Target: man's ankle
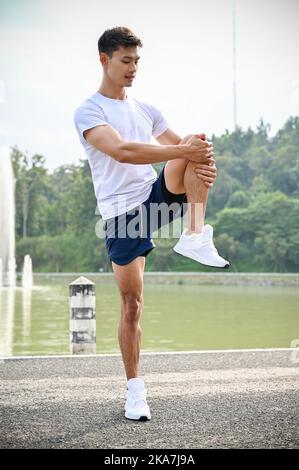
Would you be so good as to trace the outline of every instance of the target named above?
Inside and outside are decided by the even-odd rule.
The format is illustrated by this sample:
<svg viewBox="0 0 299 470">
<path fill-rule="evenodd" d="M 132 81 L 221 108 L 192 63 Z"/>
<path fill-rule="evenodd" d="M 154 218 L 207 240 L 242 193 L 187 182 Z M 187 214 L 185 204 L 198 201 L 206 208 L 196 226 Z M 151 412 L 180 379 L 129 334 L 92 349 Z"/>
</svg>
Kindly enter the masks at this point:
<svg viewBox="0 0 299 470">
<path fill-rule="evenodd" d="M 202 229 L 190 230 L 192 229 L 187 228 L 187 230 L 185 234 L 187 235 L 200 234 L 202 233 Z"/>
</svg>

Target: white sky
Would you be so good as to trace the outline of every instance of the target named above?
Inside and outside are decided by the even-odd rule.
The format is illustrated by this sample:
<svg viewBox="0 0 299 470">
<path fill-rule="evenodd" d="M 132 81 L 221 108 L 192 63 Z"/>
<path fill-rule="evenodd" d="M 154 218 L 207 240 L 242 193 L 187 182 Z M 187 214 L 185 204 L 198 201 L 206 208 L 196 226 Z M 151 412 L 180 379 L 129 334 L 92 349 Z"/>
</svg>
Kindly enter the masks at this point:
<svg viewBox="0 0 299 470">
<path fill-rule="evenodd" d="M 132 88 L 128 89 L 129 95 L 154 104 L 161 109 L 172 129 L 182 136 L 191 132 L 204 132 L 219 135 L 227 129 L 233 130 L 232 13 L 232 0 L 0 0 L 0 144 L 7 146 L 17 145 L 22 152 L 44 154 L 50 169 L 66 163 L 75 163 L 85 156 L 73 124 L 73 110 L 85 99 L 98 89 L 102 74 L 101 66 L 98 59 L 97 41 L 105 29 L 120 25 L 130 27 L 143 41 L 139 71 Z M 299 0 L 236 0 L 238 125 L 255 128 L 261 117 L 272 126 L 272 135 L 282 126 L 290 115 L 299 115 Z"/>
</svg>

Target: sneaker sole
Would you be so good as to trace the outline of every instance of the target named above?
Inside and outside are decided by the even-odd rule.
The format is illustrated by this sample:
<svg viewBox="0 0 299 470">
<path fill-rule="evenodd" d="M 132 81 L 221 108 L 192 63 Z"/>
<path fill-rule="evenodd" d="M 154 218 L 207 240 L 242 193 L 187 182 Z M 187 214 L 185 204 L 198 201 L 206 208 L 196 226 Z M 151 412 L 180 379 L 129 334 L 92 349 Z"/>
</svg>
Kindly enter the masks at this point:
<svg viewBox="0 0 299 470">
<path fill-rule="evenodd" d="M 129 414 L 130 413 L 125 413 L 125 418 L 136 421 L 148 421 L 152 418 L 148 416 L 146 415 L 142 415 L 139 417 L 134 416 Z"/>
<path fill-rule="evenodd" d="M 231 266 L 230 265 L 228 262 L 226 265 L 222 266 L 216 266 L 211 264 L 207 264 L 207 263 L 201 260 L 196 259 L 191 256 L 190 255 L 185 253 L 179 249 L 175 247 L 173 247 L 173 250 L 177 253 L 181 255 L 189 258 L 193 260 L 198 262 L 203 265 L 212 267 L 222 269 L 227 269 Z"/>
</svg>

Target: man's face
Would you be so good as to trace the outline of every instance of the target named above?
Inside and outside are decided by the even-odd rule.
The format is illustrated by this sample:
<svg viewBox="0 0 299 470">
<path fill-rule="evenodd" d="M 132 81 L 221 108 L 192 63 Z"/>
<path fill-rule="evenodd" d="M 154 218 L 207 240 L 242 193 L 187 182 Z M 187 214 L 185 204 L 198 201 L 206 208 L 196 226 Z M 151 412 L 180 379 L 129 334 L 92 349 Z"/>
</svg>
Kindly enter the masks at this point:
<svg viewBox="0 0 299 470">
<path fill-rule="evenodd" d="M 100 54 L 102 65 L 103 63 L 104 70 L 110 81 L 116 85 L 122 87 L 128 87 L 132 86 L 134 78 L 137 72 L 139 58 L 138 51 L 138 47 L 133 47 L 127 48 L 121 47 L 116 51 L 114 51 L 111 58 L 107 55 L 103 53 Z"/>
</svg>

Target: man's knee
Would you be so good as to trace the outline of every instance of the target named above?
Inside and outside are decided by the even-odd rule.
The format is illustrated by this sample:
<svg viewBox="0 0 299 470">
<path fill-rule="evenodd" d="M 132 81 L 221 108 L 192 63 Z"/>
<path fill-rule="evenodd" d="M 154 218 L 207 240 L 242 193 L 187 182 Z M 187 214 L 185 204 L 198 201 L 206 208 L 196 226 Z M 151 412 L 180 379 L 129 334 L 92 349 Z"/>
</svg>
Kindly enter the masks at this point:
<svg viewBox="0 0 299 470">
<path fill-rule="evenodd" d="M 122 306 L 123 306 L 122 313 L 126 321 L 133 324 L 138 323 L 142 311 L 143 305 L 143 297 L 135 293 L 126 292 L 121 294 Z"/>
</svg>

